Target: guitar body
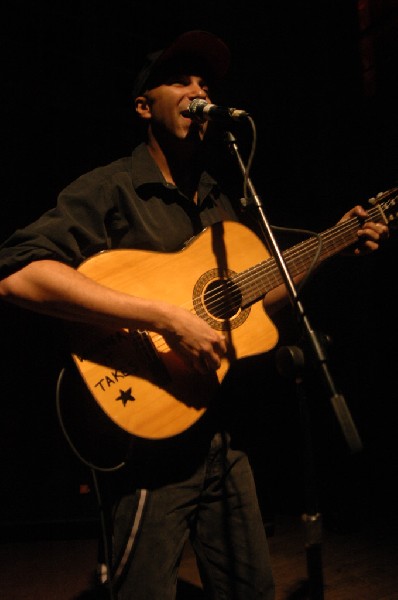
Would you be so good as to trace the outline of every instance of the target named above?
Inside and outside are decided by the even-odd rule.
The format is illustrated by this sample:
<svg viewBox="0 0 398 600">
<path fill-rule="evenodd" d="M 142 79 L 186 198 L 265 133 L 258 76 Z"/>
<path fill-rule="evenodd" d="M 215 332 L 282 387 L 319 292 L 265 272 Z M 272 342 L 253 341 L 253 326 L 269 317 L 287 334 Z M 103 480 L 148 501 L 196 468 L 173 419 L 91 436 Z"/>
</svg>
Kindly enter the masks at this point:
<svg viewBox="0 0 398 600">
<path fill-rule="evenodd" d="M 89 391 L 105 413 L 122 429 L 137 436 L 152 439 L 161 439 L 179 434 L 195 423 L 205 412 L 232 363 L 241 358 L 265 352 L 276 345 L 278 338 L 277 329 L 264 311 L 260 297 L 246 306 L 238 279 L 233 281 L 233 276 L 270 257 L 262 241 L 250 229 L 239 223 L 227 221 L 209 227 L 179 252 L 167 253 L 126 249 L 105 251 L 92 257 L 80 265 L 79 271 L 103 285 L 132 295 L 166 301 L 195 313 L 209 323 L 212 328 L 224 334 L 227 340 L 228 351 L 220 369 L 212 375 L 202 375 L 190 369 L 170 348 L 162 337 L 155 332 L 112 331 L 83 326 L 69 327 L 72 357 Z"/>
</svg>

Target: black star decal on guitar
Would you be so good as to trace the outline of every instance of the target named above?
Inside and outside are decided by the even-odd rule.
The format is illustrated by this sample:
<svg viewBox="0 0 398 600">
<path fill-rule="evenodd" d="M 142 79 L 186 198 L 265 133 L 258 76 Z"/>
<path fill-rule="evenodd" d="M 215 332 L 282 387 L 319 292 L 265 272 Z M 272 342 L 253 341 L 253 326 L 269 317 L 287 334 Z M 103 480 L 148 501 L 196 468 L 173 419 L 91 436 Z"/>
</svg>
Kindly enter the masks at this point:
<svg viewBox="0 0 398 600">
<path fill-rule="evenodd" d="M 121 400 L 124 406 L 126 406 L 127 402 L 136 400 L 132 394 L 132 389 L 131 387 L 126 390 L 118 390 L 120 391 L 120 395 L 115 399 L 118 400 L 116 401 Z"/>
</svg>

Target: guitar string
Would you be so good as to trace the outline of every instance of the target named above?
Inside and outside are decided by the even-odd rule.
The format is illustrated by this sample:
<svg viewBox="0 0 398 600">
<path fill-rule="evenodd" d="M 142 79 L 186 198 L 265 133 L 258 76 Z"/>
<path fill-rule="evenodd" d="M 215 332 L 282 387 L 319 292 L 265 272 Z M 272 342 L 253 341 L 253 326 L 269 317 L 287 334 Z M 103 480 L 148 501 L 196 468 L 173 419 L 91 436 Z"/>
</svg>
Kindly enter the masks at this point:
<svg viewBox="0 0 398 600">
<path fill-rule="evenodd" d="M 352 234 L 353 242 L 357 239 L 355 234 L 358 229 L 358 218 L 354 217 L 331 228 L 320 235 L 325 250 L 321 253 L 321 257 L 332 254 L 347 246 L 347 244 L 338 244 L 334 243 L 335 252 L 330 252 L 331 243 L 343 238 L 344 233 L 346 238 L 348 230 Z M 318 246 L 317 238 L 313 237 L 312 239 L 304 241 L 285 251 L 283 255 L 287 261 L 293 263 L 289 266 L 295 267 L 294 272 L 295 275 L 305 271 L 308 263 L 308 256 L 314 252 Z M 279 275 L 279 269 L 274 259 L 270 257 L 264 261 L 253 266 L 232 278 L 233 281 L 239 281 L 247 287 L 251 284 L 250 280 L 255 274 L 254 288 L 262 289 L 258 283 L 258 274 L 264 275 L 268 275 L 274 271 Z M 366 222 L 372 220 L 372 216 L 378 216 L 381 221 L 381 213 L 375 209 L 369 210 L 370 216 L 365 219 Z M 223 284 L 218 287 L 221 291 L 217 299 L 217 294 L 212 294 L 212 301 L 216 303 L 221 296 L 223 289 Z M 298 256 L 301 260 L 302 266 L 300 267 L 292 261 Z M 264 295 L 267 290 L 261 290 L 260 296 Z M 237 300 L 241 294 L 239 292 L 234 299 Z M 282 282 L 282 278 L 278 277 L 278 284 Z M 211 301 L 206 306 L 212 307 Z M 305 255 L 306 259 L 302 256 Z"/>
<path fill-rule="evenodd" d="M 282 283 L 281 276 L 275 260 L 271 256 L 265 260 L 234 276 L 233 280 L 249 291 L 248 295 L 256 289 L 261 289 L 261 283 L 259 283 L 259 276 L 264 280 L 267 276 L 274 275 L 274 288 L 279 283 L 278 274 Z M 310 254 L 312 249 L 316 249 L 318 243 L 315 238 L 312 240 L 305 240 L 296 246 L 294 248 L 286 250 L 283 254 L 287 263 L 292 262 L 296 256 L 302 256 L 302 248 L 306 246 L 306 254 Z M 221 284 L 209 295 L 206 305 L 208 312 L 214 314 L 217 308 L 222 306 L 225 300 L 225 295 L 224 293 L 225 285 Z M 166 343 L 162 343 L 163 337 L 159 334 L 154 333 L 150 336 L 153 342 L 159 350 L 169 347 Z M 355 231 L 358 227 L 358 220 L 354 218 L 349 226 L 338 227 L 340 237 L 345 229 L 349 230 L 353 229 L 353 222 L 355 222 Z M 230 303 L 237 302 L 241 299 L 241 293 L 239 290 L 229 296 Z M 322 242 L 329 239 L 332 235 L 325 232 Z M 259 296 L 263 296 L 267 291 L 263 289 Z M 195 309 L 192 307 L 189 312 L 196 313 Z M 298 274 L 301 270 L 297 269 L 294 274 Z M 334 235 L 336 235 L 336 227 L 333 228 Z M 193 299 L 200 301 L 200 296 Z M 182 306 L 187 308 L 188 304 Z"/>
<path fill-rule="evenodd" d="M 278 285 L 282 282 L 275 260 L 271 257 L 261 263 L 250 268 L 242 273 L 235 276 L 234 280 L 240 280 L 248 288 L 250 284 L 250 280 L 255 274 L 254 289 L 260 288 L 258 273 L 262 271 L 261 275 L 269 275 L 274 271 L 279 279 L 276 280 Z M 338 239 L 342 239 L 343 235 L 349 232 L 353 234 L 358 230 L 358 217 L 353 217 L 325 231 L 321 236 L 322 241 L 325 245 Z M 306 247 L 307 256 L 317 247 L 318 243 L 315 237 L 309 240 L 305 240 L 284 253 L 285 259 L 292 261 L 297 256 L 303 256 L 303 247 Z M 384 213 L 379 205 L 368 210 L 369 216 L 364 221 L 374 220 L 378 221 L 383 220 Z M 210 295 L 211 299 L 205 306 L 214 308 L 215 304 L 224 299 L 223 291 L 226 286 L 220 285 L 219 288 L 221 292 L 214 292 Z M 393 198 L 383 204 L 383 209 L 388 208 L 389 204 L 394 203 L 395 198 Z M 152 338 L 154 343 L 158 341 L 157 334 L 153 334 Z M 239 300 L 241 295 L 239 291 L 235 296 L 235 301 Z M 339 244 L 338 249 L 346 247 L 346 244 Z M 301 273 L 295 264 L 296 269 L 293 274 Z M 260 297 L 266 293 L 266 290 L 262 290 Z M 324 251 L 321 256 L 331 254 Z M 194 308 L 190 308 L 191 312 L 195 312 Z M 357 237 L 353 236 L 353 243 Z M 167 348 L 167 343 L 163 345 Z M 162 336 L 158 336 L 160 340 Z M 302 261 L 305 265 L 303 258 Z"/>
<path fill-rule="evenodd" d="M 262 289 L 261 282 L 259 284 L 259 274 L 263 280 L 273 274 L 274 280 L 272 289 L 283 282 L 279 269 L 274 258 L 270 257 L 233 277 L 233 281 L 240 283 L 252 293 L 257 292 L 257 296 L 262 297 L 268 291 Z M 356 233 L 360 219 L 356 216 L 336 225 L 320 234 L 324 248 L 321 252 L 321 257 L 333 255 L 343 248 L 347 247 L 347 244 L 336 244 L 336 240 L 341 240 L 351 234 L 354 243 L 356 239 Z M 285 251 L 283 255 L 289 267 L 293 267 L 293 274 L 297 275 L 305 271 L 308 263 L 308 256 L 315 251 L 319 243 L 315 235 L 313 238 L 305 240 Z M 213 313 L 225 304 L 225 286 L 224 282 L 210 294 L 206 305 L 208 312 Z M 380 221 L 386 219 L 383 211 L 388 209 L 389 205 L 394 204 L 395 198 L 391 198 L 380 205 L 380 200 L 378 205 L 368 209 L 369 216 L 362 221 L 366 222 L 371 220 Z M 151 338 L 158 350 L 169 347 L 160 334 L 152 333 Z M 232 306 L 234 301 L 238 304 L 242 294 L 239 290 L 229 296 L 229 302 Z M 301 258 L 301 267 L 298 266 L 297 257 Z M 195 313 L 195 309 L 191 306 L 190 312 Z M 332 245 L 335 249 L 334 253 L 330 251 Z M 194 299 L 200 301 L 200 296 Z M 391 190 L 386 194 L 392 194 Z M 182 306 L 187 308 L 188 304 Z"/>
</svg>

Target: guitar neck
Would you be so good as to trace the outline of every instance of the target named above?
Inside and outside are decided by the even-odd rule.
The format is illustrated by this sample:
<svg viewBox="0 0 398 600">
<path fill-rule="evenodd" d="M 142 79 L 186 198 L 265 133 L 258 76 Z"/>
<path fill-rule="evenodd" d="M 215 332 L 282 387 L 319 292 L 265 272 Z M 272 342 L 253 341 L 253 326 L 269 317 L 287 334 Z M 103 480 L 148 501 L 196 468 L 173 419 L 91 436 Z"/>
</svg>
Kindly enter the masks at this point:
<svg viewBox="0 0 398 600">
<path fill-rule="evenodd" d="M 286 250 L 282 254 L 290 274 L 293 278 L 308 272 L 312 268 L 354 244 L 358 241 L 357 232 L 366 221 L 381 222 L 386 224 L 390 221 L 386 217 L 391 204 L 396 205 L 396 197 L 378 204 L 368 210 L 368 217 L 364 219 L 353 217 L 330 228 L 325 231 Z M 276 260 L 271 257 L 236 276 L 235 280 L 240 287 L 242 294 L 242 306 L 248 306 L 257 301 L 270 291 L 285 282 Z"/>
</svg>

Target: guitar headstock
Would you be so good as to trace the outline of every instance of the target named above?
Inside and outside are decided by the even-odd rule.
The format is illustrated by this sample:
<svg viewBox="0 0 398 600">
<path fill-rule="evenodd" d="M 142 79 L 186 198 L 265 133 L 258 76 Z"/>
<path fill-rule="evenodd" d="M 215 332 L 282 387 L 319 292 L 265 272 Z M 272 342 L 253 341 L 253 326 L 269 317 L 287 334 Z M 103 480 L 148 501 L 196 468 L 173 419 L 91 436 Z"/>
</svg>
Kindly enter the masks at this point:
<svg viewBox="0 0 398 600">
<path fill-rule="evenodd" d="M 374 208 L 372 212 L 376 210 L 380 212 L 380 216 L 386 224 L 392 227 L 397 227 L 398 213 L 398 187 L 395 187 L 383 192 L 378 193 L 375 197 L 369 199 L 368 201 Z"/>
</svg>

